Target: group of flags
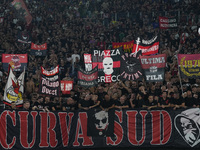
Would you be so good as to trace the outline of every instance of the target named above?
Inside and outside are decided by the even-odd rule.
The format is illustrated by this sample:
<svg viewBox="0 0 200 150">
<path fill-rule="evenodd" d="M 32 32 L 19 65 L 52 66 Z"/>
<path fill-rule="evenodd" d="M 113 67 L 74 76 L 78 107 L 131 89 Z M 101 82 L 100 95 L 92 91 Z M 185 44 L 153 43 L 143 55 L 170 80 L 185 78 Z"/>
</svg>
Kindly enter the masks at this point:
<svg viewBox="0 0 200 150">
<path fill-rule="evenodd" d="M 163 81 L 164 79 L 164 74 L 166 63 L 166 55 L 164 54 L 146 56 L 148 55 L 142 55 L 142 51 L 141 48 L 138 52 L 134 53 L 125 53 L 122 49 L 122 47 L 110 50 L 93 50 L 93 52 L 90 56 L 93 58 L 88 58 L 92 60 L 91 64 L 93 69 L 89 71 L 81 71 L 84 69 L 80 68 L 78 71 L 78 77 L 81 81 L 82 83 L 85 78 L 84 84 L 89 86 L 88 87 L 91 85 L 95 86 L 97 84 L 85 84 L 90 81 L 92 81 L 96 83 L 101 82 L 109 83 L 111 82 L 115 82 L 121 80 L 142 80 L 144 76 L 147 82 L 154 82 Z M 98 74 L 96 73 L 94 72 L 98 72 Z"/>
<path fill-rule="evenodd" d="M 78 85 L 88 88 L 95 86 L 100 82 L 110 83 L 111 82 L 115 82 L 121 80 L 142 80 L 144 77 L 147 82 L 158 82 L 164 80 L 166 61 L 166 55 L 162 54 L 158 55 L 159 49 L 159 36 L 155 36 L 148 40 L 139 38 L 128 42 L 113 42 L 112 45 L 113 49 L 109 50 L 95 50 L 90 54 L 84 54 L 85 70 L 81 68 L 78 69 Z M 9 70 L 9 75 L 4 94 L 4 102 L 7 104 L 11 104 L 12 100 L 16 102 L 17 106 L 21 106 L 23 101 L 22 96 L 24 92 L 24 82 L 25 68 L 27 67 L 28 59 L 27 54 L 2 54 L 3 69 L 7 71 Z M 53 96 L 59 96 L 61 91 L 64 94 L 68 94 L 73 88 L 73 81 L 60 81 L 59 74 L 59 65 L 52 70 L 48 71 L 41 67 L 41 76 L 39 92 L 41 94 Z M 200 76 L 199 72 L 200 66 L 200 54 L 196 55 L 178 54 L 178 61 L 180 69 L 180 73 L 181 77 L 195 78 Z M 31 43 L 31 49 L 30 54 L 37 56 L 47 56 L 47 43 L 40 45 L 31 42 L 31 37 L 30 33 L 26 31 L 20 31 L 18 34 L 18 42 L 30 44 Z M 28 26 L 32 22 L 32 18 L 23 0 L 13 0 L 11 4 L 16 12 L 16 16 L 21 20 L 26 22 Z M 168 29 L 177 27 L 177 19 L 175 18 L 159 17 L 160 29 Z M 16 78 L 12 71 L 18 71 L 22 72 L 18 79 Z"/>
</svg>

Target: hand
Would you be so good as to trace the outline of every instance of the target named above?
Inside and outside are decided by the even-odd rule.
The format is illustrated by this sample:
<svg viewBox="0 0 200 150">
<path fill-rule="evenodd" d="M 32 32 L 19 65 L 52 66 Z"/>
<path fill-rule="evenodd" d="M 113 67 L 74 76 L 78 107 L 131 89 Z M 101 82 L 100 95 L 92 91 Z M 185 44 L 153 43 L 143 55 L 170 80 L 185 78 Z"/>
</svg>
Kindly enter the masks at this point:
<svg viewBox="0 0 200 150">
<path fill-rule="evenodd" d="M 151 110 L 151 107 L 146 108 L 149 110 Z"/>
<path fill-rule="evenodd" d="M 87 110 L 90 108 L 86 107 L 82 109 Z"/>
</svg>

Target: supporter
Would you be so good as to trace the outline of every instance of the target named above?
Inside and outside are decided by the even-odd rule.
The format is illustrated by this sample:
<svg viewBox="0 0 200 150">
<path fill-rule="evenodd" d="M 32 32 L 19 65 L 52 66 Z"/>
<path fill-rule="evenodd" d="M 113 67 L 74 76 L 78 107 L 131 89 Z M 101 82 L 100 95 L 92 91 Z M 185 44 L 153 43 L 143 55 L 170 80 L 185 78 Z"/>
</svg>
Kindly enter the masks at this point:
<svg viewBox="0 0 200 150">
<path fill-rule="evenodd" d="M 78 108 L 84 110 L 89 110 L 92 105 L 93 105 L 93 101 L 91 99 L 91 95 L 88 94 L 86 95 L 80 100 L 78 104 Z"/>
<path fill-rule="evenodd" d="M 61 109 L 61 104 L 62 98 L 60 97 L 53 97 L 52 106 L 52 111 L 60 111 Z"/>
<path fill-rule="evenodd" d="M 26 100 L 26 101 L 23 102 L 23 110 L 32 110 L 30 106 L 30 102 Z"/>
<path fill-rule="evenodd" d="M 19 108 L 17 107 L 16 106 L 16 102 L 14 101 L 12 101 L 10 105 L 10 108 L 9 109 L 13 110 L 17 110 Z"/>
<path fill-rule="evenodd" d="M 115 101 L 115 108 L 120 109 L 129 108 L 129 104 L 126 96 L 124 95 L 122 95 L 119 100 Z"/>
<path fill-rule="evenodd" d="M 171 107 L 175 110 L 180 108 L 184 108 L 185 107 L 185 103 L 183 98 L 184 97 L 180 96 L 180 93 L 176 91 L 174 94 L 173 98 L 171 100 Z"/>
<path fill-rule="evenodd" d="M 104 98 L 100 103 L 100 108 L 105 111 L 109 111 L 111 109 L 115 107 L 114 100 L 113 101 L 107 93 L 104 97 Z"/>
<path fill-rule="evenodd" d="M 136 94 L 134 93 L 132 93 L 129 99 L 129 105 L 130 103 L 129 107 L 132 108 L 136 108 L 137 104 L 136 103 Z"/>
<path fill-rule="evenodd" d="M 93 103 L 89 108 L 95 108 L 99 107 L 100 101 L 98 98 L 98 95 L 94 94 L 91 96 L 91 101 L 92 99 Z"/>
<path fill-rule="evenodd" d="M 78 104 L 73 98 L 69 97 L 66 99 L 67 100 L 63 102 L 62 107 L 62 111 L 73 111 L 77 109 L 78 108 Z"/>
<path fill-rule="evenodd" d="M 195 107 L 199 106 L 198 105 L 197 99 L 197 95 L 195 96 L 196 98 L 193 97 L 192 92 L 190 89 L 188 89 L 184 97 L 185 101 L 184 99 L 186 108 Z"/>
<path fill-rule="evenodd" d="M 146 109 L 150 110 L 154 108 L 157 108 L 158 106 L 158 102 L 155 100 L 153 95 L 148 95 L 148 99 L 145 104 L 144 102 L 143 104 L 143 108 L 148 108 Z"/>
<path fill-rule="evenodd" d="M 56 109 L 51 99 L 51 97 L 47 96 L 45 96 L 44 101 L 44 110 L 47 112 L 51 111 L 55 111 Z"/>
<path fill-rule="evenodd" d="M 170 104 L 171 102 L 171 98 L 170 94 L 166 91 L 163 91 L 162 94 L 163 95 L 159 98 L 158 103 L 158 107 L 163 108 L 167 108 L 171 106 Z"/>
<path fill-rule="evenodd" d="M 37 101 L 34 102 L 32 108 L 32 110 L 44 110 L 44 98 L 41 96 L 39 96 L 37 100 Z"/>
</svg>

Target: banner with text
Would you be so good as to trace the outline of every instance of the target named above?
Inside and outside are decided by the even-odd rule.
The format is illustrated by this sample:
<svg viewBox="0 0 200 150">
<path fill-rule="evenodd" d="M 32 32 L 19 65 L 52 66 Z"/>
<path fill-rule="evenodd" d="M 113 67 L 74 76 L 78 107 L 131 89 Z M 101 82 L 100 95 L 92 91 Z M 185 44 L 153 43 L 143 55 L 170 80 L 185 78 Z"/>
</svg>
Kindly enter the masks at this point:
<svg viewBox="0 0 200 150">
<path fill-rule="evenodd" d="M 154 36 L 156 37 L 151 38 L 153 39 L 147 40 L 142 39 L 142 41 L 139 37 L 134 43 L 134 44 L 133 48 L 132 53 L 136 53 L 135 52 L 140 50 L 142 51 L 142 55 L 152 55 L 158 53 L 159 49 L 159 40 L 158 36 Z"/>
<path fill-rule="evenodd" d="M 24 69 L 24 66 L 26 69 L 28 61 L 28 57 L 27 54 L 2 54 L 2 59 L 3 67 L 4 71 L 8 71 L 9 67 L 10 64 L 10 66 L 13 70 L 14 71 L 21 71 L 21 73 Z"/>
<path fill-rule="evenodd" d="M 62 94 L 70 94 L 70 92 L 73 88 L 73 81 L 71 81 L 61 80 L 61 88 Z"/>
<path fill-rule="evenodd" d="M 39 45 L 32 43 L 31 44 L 31 49 L 30 53 L 31 55 L 40 56 L 46 56 L 47 54 L 47 43 L 41 44 L 43 45 Z"/>
<path fill-rule="evenodd" d="M 178 54 L 178 63 L 180 71 L 180 74 L 182 78 L 199 78 L 200 76 L 200 54 Z"/>
<path fill-rule="evenodd" d="M 107 83 L 119 81 L 120 61 L 120 56 L 122 51 L 122 47 L 119 48 L 110 50 L 95 50 L 93 51 L 92 60 L 92 67 L 95 68 L 98 64 L 98 82 L 103 82 Z"/>
<path fill-rule="evenodd" d="M 140 56 L 140 60 L 142 68 L 144 71 L 145 78 L 147 82 L 159 82 L 164 81 L 165 70 L 166 64 L 166 54 L 159 54 L 161 55 L 147 56 Z"/>
<path fill-rule="evenodd" d="M 52 96 L 59 96 L 60 92 L 60 83 L 59 70 L 59 66 L 56 66 L 53 70 L 49 71 L 45 70 L 41 65 L 41 77 L 40 82 L 39 93 L 42 94 Z"/>
<path fill-rule="evenodd" d="M 112 42 L 112 45 L 113 49 L 120 48 L 118 47 L 123 47 L 123 51 L 129 53 L 131 53 L 133 48 L 134 42 L 134 40 L 127 42 Z"/>
<path fill-rule="evenodd" d="M 195 148 L 200 149 L 200 122 L 199 124 L 200 116 L 200 108 L 189 108 L 187 109 L 179 109 L 175 110 L 171 109 L 151 110 L 140 109 L 132 110 L 133 109 L 116 110 L 110 117 L 114 119 L 114 136 L 87 136 L 88 128 L 88 116 L 95 114 L 89 111 L 57 112 L 29 111 L 22 111 L 0 110 L 0 125 L 1 129 L 0 140 L 0 149 L 24 150 L 29 149 L 39 150 L 46 149 L 57 149 L 62 150 L 75 148 L 79 149 L 100 148 L 125 148 L 129 147 L 133 148 L 149 147 L 149 149 L 154 148 L 162 148 L 169 147 L 189 149 Z M 95 123 L 97 127 L 108 126 L 107 118 L 102 119 L 105 115 L 98 115 L 94 118 L 100 118 Z M 105 131 L 103 128 L 99 133 L 103 135 Z"/>
<path fill-rule="evenodd" d="M 160 29 L 171 29 L 179 27 L 178 26 L 177 22 L 178 22 L 177 18 L 174 17 L 174 18 L 163 17 L 159 16 L 159 21 Z"/>
<path fill-rule="evenodd" d="M 86 87 L 87 88 L 96 86 L 98 83 L 98 67 L 96 66 L 95 68 L 90 71 L 86 71 L 81 68 L 78 69 L 78 83 L 77 81 L 78 85 L 79 85 L 83 87 Z"/>
<path fill-rule="evenodd" d="M 90 54 L 84 54 L 84 58 L 85 68 L 86 71 L 91 71 L 92 69 L 92 55 Z"/>
<path fill-rule="evenodd" d="M 120 80 L 133 80 L 131 81 L 142 80 L 143 78 L 143 74 L 140 62 L 139 57 L 141 54 L 141 50 L 139 51 L 135 54 L 123 53 L 121 53 L 121 61 L 120 76 Z"/>
</svg>

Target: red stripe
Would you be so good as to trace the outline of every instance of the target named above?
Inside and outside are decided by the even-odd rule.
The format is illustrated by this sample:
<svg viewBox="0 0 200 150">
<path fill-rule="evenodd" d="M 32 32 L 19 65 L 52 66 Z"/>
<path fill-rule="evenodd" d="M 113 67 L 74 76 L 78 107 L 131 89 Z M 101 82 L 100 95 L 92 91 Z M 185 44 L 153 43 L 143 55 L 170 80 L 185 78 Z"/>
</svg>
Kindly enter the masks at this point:
<svg viewBox="0 0 200 150">
<path fill-rule="evenodd" d="M 3 101 L 4 104 L 11 106 L 11 103 L 5 102 L 7 101 Z M 15 106 L 17 107 L 22 107 L 24 105 L 22 104 L 18 105 Z"/>
<path fill-rule="evenodd" d="M 78 71 L 78 79 L 86 81 L 92 81 L 98 78 L 98 72 L 95 72 L 92 74 L 87 75 L 82 73 L 83 72 Z"/>
<path fill-rule="evenodd" d="M 104 67 L 103 68 L 103 63 L 101 62 L 93 62 L 93 68 L 95 68 L 98 64 L 98 69 L 103 69 Z M 114 61 L 113 64 L 113 68 L 120 68 L 120 61 Z"/>
</svg>

